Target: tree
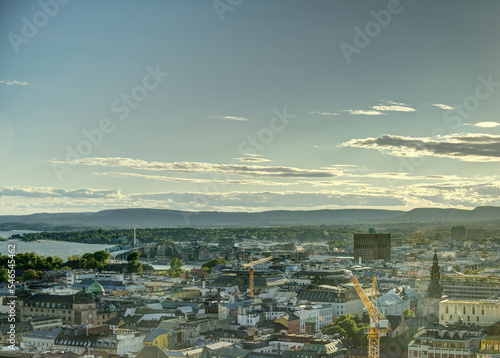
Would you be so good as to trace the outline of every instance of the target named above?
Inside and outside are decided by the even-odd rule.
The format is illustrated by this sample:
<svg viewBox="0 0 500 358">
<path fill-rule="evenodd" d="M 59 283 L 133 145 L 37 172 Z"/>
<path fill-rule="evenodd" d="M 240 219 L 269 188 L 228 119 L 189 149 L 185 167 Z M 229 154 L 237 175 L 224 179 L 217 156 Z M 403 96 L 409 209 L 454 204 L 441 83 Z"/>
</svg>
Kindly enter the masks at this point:
<svg viewBox="0 0 500 358">
<path fill-rule="evenodd" d="M 167 273 L 169 277 L 180 277 L 183 272 L 182 267 L 184 264 L 181 260 L 175 257 L 171 259 L 170 264 L 170 269 L 167 270 Z"/>
<path fill-rule="evenodd" d="M 201 268 L 205 269 L 208 273 L 210 273 L 214 267 L 218 265 L 224 264 L 228 261 L 221 259 L 212 259 L 208 261 L 201 265 Z"/>
<path fill-rule="evenodd" d="M 135 251 L 131 253 L 127 256 L 126 260 L 130 262 L 131 261 L 135 261 L 139 260 L 140 256 L 141 255 L 137 252 Z"/>
<path fill-rule="evenodd" d="M 127 272 L 130 273 L 139 273 L 139 274 L 143 272 L 143 268 L 141 263 L 136 260 L 130 260 L 127 265 Z"/>
<path fill-rule="evenodd" d="M 402 312 L 405 317 L 414 317 L 416 316 L 414 311 L 410 309 L 407 309 Z"/>
<path fill-rule="evenodd" d="M 346 315 L 342 315 L 335 318 L 332 323 L 323 329 L 323 333 L 328 335 L 337 334 L 349 339 L 354 347 L 367 347 L 368 342 L 367 340 L 367 336 L 364 329 L 370 325 L 362 322 L 356 322 L 354 318 L 349 314 Z"/>
<path fill-rule="evenodd" d="M 8 282 L 10 278 L 9 275 L 9 270 L 5 268 L 1 268 L 0 271 L 0 282 Z"/>
<path fill-rule="evenodd" d="M 36 271 L 33 269 L 29 269 L 25 271 L 24 272 L 21 278 L 21 281 L 26 281 L 35 278 L 39 278 L 38 275 L 37 271 Z"/>
<path fill-rule="evenodd" d="M 102 250 L 95 252 L 93 254 L 94 259 L 98 261 L 98 262 L 105 263 L 111 256 L 111 255 L 108 251 Z"/>
</svg>

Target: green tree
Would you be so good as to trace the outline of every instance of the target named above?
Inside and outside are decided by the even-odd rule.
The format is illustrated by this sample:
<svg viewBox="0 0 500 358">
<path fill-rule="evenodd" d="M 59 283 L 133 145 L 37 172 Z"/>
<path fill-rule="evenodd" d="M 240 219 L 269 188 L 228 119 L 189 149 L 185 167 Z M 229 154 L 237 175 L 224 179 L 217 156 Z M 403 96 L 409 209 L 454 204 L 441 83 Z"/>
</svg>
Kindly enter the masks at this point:
<svg viewBox="0 0 500 358">
<path fill-rule="evenodd" d="M 126 260 L 130 262 L 131 261 L 135 261 L 139 260 L 140 256 L 141 255 L 137 252 L 135 251 L 131 253 L 127 256 Z"/>
<path fill-rule="evenodd" d="M 37 271 L 36 271 L 33 269 L 29 269 L 25 271 L 21 277 L 21 281 L 26 281 L 35 278 L 39 278 L 38 275 Z"/>
<path fill-rule="evenodd" d="M 172 278 L 179 277 L 180 277 L 183 272 L 182 267 L 185 264 L 178 258 L 175 257 L 171 259 L 170 264 L 170 269 L 167 270 L 167 273 L 169 277 L 174 277 Z"/>
<path fill-rule="evenodd" d="M 141 273 L 143 272 L 143 268 L 141 263 L 136 260 L 130 260 L 127 265 L 127 272 L 130 273 Z"/>
<path fill-rule="evenodd" d="M 98 262 L 105 263 L 111 256 L 111 255 L 108 251 L 102 250 L 95 252 L 93 254 L 94 259 L 98 261 Z"/>
<path fill-rule="evenodd" d="M 402 312 L 405 317 L 414 317 L 416 316 L 414 311 L 410 309 L 407 309 Z"/>
<path fill-rule="evenodd" d="M 0 282 L 8 282 L 10 278 L 8 269 L 4 268 L 1 268 L 0 271 Z"/>
<path fill-rule="evenodd" d="M 209 274 L 213 268 L 218 265 L 224 264 L 228 261 L 221 259 L 212 259 L 208 261 L 201 265 L 201 268 L 205 269 Z"/>
</svg>

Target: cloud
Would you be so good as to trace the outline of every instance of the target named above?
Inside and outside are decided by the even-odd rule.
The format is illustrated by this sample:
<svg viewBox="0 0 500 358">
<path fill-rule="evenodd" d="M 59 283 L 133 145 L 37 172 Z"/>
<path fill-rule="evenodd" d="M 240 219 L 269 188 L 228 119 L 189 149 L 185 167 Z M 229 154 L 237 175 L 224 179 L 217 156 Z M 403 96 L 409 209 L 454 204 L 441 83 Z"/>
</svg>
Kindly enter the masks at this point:
<svg viewBox="0 0 500 358">
<path fill-rule="evenodd" d="M 3 84 L 9 86 L 17 85 L 18 86 L 27 86 L 31 85 L 30 83 L 23 81 L 11 80 L 13 81 L 0 80 L 0 84 Z"/>
<path fill-rule="evenodd" d="M 245 117 L 239 116 L 231 116 L 213 115 L 215 116 L 210 116 L 210 118 L 225 119 L 239 121 L 249 121 L 249 119 Z"/>
<path fill-rule="evenodd" d="M 65 189 L 49 187 L 31 187 L 21 186 L 19 187 L 0 187 L 0 197 L 14 197 L 37 198 L 94 198 L 111 198 L 118 199 L 123 197 L 119 189 Z"/>
<path fill-rule="evenodd" d="M 354 147 L 375 149 L 388 154 L 401 157 L 416 157 L 429 156 L 458 159 L 464 161 L 479 162 L 500 161 L 500 136 L 478 133 L 480 134 L 455 134 L 440 136 L 434 138 L 424 137 L 409 137 L 390 135 L 387 134 L 377 138 L 353 139 L 339 145 L 342 147 Z"/>
<path fill-rule="evenodd" d="M 473 123 L 475 124 L 470 123 L 466 123 L 463 125 L 468 125 L 476 127 L 485 128 L 492 128 L 500 126 L 500 123 L 496 122 L 479 122 L 477 123 Z"/>
<path fill-rule="evenodd" d="M 436 104 L 431 104 L 434 106 L 441 109 L 446 110 L 454 110 L 454 107 L 444 104 L 438 103 L 434 103 Z"/>
<path fill-rule="evenodd" d="M 109 176 L 113 177 L 124 178 L 132 178 L 147 179 L 159 181 L 176 182 L 185 182 L 201 184 L 212 183 L 218 183 L 222 185 L 234 184 L 241 185 L 264 185 L 283 186 L 296 185 L 296 183 L 278 182 L 273 181 L 257 180 L 233 180 L 227 179 L 227 180 L 191 178 L 186 178 L 172 177 L 157 175 L 151 175 L 135 173 L 119 172 L 107 172 L 103 173 L 93 173 L 93 175 Z"/>
<path fill-rule="evenodd" d="M 356 115 L 368 115 L 372 116 L 377 115 L 383 115 L 383 113 L 379 111 L 375 110 L 346 110 L 343 112 L 351 113 L 349 114 Z"/>
<path fill-rule="evenodd" d="M 316 111 L 311 111 L 308 113 L 313 114 L 317 114 L 329 116 L 336 116 L 340 114 L 337 112 L 332 112 Z"/>
<path fill-rule="evenodd" d="M 191 210 L 211 210 L 228 207 L 235 208 L 239 210 L 247 210 L 258 207 L 261 211 L 266 209 L 287 208 L 335 207 L 348 205 L 349 206 L 392 206 L 404 204 L 404 199 L 394 197 L 380 192 L 364 193 L 345 193 L 340 191 L 308 192 L 289 191 L 285 192 L 258 191 L 260 192 L 237 192 L 215 193 L 198 193 L 194 192 L 176 193 L 157 193 L 135 194 L 130 197 L 134 200 L 165 201 L 173 202 L 178 205 L 185 205 Z"/>
<path fill-rule="evenodd" d="M 417 110 L 403 103 L 398 103 L 390 101 L 386 101 L 384 105 L 382 105 L 372 106 L 371 108 L 378 111 L 387 111 L 406 112 L 414 112 Z"/>
<path fill-rule="evenodd" d="M 207 173 L 230 174 L 254 177 L 333 177 L 338 176 L 336 172 L 332 170 L 303 169 L 285 166 L 266 166 L 235 164 L 220 164 L 193 162 L 150 162 L 142 160 L 127 158 L 85 158 L 72 161 L 68 163 L 53 160 L 50 162 L 62 164 L 110 167 L 124 167 L 141 170 L 160 171 L 185 172 Z"/>
<path fill-rule="evenodd" d="M 262 157 L 262 156 L 258 154 L 248 153 L 246 153 L 245 152 L 244 157 L 237 158 L 233 158 L 241 162 L 246 163 L 244 162 L 253 163 L 268 162 L 271 160 L 263 158 Z"/>
</svg>

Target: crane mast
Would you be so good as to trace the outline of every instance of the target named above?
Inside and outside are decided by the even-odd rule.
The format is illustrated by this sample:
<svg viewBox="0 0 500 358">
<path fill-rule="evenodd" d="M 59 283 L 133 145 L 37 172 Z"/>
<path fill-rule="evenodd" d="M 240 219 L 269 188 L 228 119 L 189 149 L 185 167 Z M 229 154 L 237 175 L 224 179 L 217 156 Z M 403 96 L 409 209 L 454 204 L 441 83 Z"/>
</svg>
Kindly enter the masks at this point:
<svg viewBox="0 0 500 358">
<path fill-rule="evenodd" d="M 370 319 L 370 329 L 368 335 L 368 358 L 380 358 L 380 337 L 386 335 L 390 330 L 389 322 L 384 317 L 377 308 L 376 274 L 373 277 L 373 281 L 371 291 L 371 301 L 367 296 L 355 276 L 353 274 L 352 281 L 357 292 L 368 312 Z"/>
<path fill-rule="evenodd" d="M 250 262 L 243 265 L 244 268 L 249 267 L 249 296 L 253 298 L 255 293 L 254 290 L 254 266 L 261 263 L 272 260 L 274 258 L 270 256 L 256 261 L 253 261 L 253 254 L 251 254 L 250 257 Z"/>
</svg>

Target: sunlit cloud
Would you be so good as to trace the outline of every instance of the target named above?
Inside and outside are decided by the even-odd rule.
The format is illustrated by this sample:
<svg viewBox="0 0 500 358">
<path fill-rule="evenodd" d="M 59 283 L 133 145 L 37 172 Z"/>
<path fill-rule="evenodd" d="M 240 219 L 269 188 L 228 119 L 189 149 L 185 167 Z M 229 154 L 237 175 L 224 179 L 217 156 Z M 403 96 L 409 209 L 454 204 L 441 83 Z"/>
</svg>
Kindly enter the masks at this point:
<svg viewBox="0 0 500 358">
<path fill-rule="evenodd" d="M 210 116 L 210 118 L 223 119 L 225 119 L 237 121 L 249 121 L 249 119 L 245 117 L 239 116 L 234 116 L 230 115 L 226 116 L 220 115 L 213 115 L 215 116 Z"/>
<path fill-rule="evenodd" d="M 453 107 L 449 105 L 438 103 L 433 104 L 431 105 L 441 109 L 446 110 L 454 110 L 454 107 Z"/>
<path fill-rule="evenodd" d="M 353 147 L 374 149 L 391 155 L 403 157 L 416 157 L 429 156 L 458 159 L 464 161 L 481 162 L 500 161 L 500 136 L 496 135 L 482 134 L 454 134 L 436 137 L 432 138 L 428 137 L 409 137 L 390 135 L 387 134 L 377 138 L 353 139 L 339 145 L 342 147 Z"/>
</svg>

